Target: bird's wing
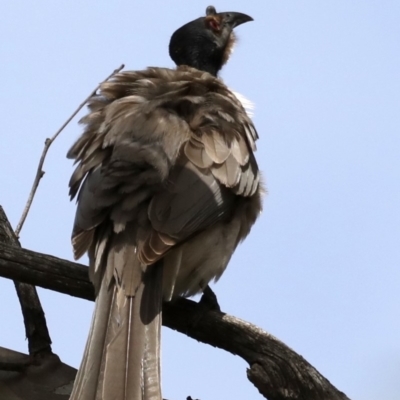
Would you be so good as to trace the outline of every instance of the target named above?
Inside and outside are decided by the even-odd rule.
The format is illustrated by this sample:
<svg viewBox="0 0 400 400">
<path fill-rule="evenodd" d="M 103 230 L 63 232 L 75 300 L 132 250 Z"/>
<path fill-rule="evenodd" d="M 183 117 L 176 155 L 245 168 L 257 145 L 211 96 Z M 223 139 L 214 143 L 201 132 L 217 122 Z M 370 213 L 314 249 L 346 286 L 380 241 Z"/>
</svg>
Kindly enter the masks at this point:
<svg viewBox="0 0 400 400">
<path fill-rule="evenodd" d="M 198 79 L 207 90 L 197 97 L 195 88 L 190 89 L 191 97 L 183 97 L 174 105 L 176 109 L 185 109 L 181 115 L 190 127 L 190 138 L 184 143 L 176 166 L 171 169 L 168 186 L 153 197 L 150 203 L 148 214 L 152 228 L 151 233 L 140 248 L 140 258 L 147 263 L 151 263 L 162 257 L 171 245 L 181 242 L 202 230 L 221 220 L 229 220 L 238 197 L 252 197 L 258 189 L 260 177 L 257 164 L 253 154 L 257 134 L 253 125 L 239 101 L 220 81 L 205 74 Z"/>
<path fill-rule="evenodd" d="M 208 74 L 187 68 L 176 70 L 151 68 L 145 71 L 119 73 L 113 80 L 102 85 L 100 95 L 90 101 L 91 113 L 83 119 L 87 130 L 67 154 L 79 162 L 70 182 L 72 196 L 79 192 L 73 239 L 76 258 L 82 255 L 93 241 L 93 229 L 106 220 L 113 222 L 113 232 L 122 232 L 130 222 L 135 224 L 139 259 L 146 264 L 151 264 L 161 258 L 172 247 L 218 221 L 227 217 L 237 196 L 250 197 L 256 192 L 259 182 L 259 173 L 253 154 L 257 134 L 252 123 L 241 104 L 222 82 Z"/>
</svg>

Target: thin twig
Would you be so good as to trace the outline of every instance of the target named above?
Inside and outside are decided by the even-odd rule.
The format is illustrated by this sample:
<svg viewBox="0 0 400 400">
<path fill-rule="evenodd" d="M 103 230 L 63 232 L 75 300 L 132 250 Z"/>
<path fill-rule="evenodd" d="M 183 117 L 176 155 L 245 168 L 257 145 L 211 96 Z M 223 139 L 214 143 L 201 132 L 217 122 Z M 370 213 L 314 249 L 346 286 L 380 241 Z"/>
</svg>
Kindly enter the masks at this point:
<svg viewBox="0 0 400 400">
<path fill-rule="evenodd" d="M 91 97 L 94 96 L 102 83 L 108 80 L 114 75 L 119 72 L 125 67 L 123 63 L 119 68 L 115 69 L 110 75 L 93 90 L 90 94 L 78 107 L 74 112 L 51 138 L 47 138 L 45 141 L 44 147 L 37 169 L 36 175 L 26 204 L 24 209 L 20 220 L 15 230 L 15 233 L 18 239 L 24 223 L 27 217 L 37 189 L 39 185 L 41 179 L 45 173 L 42 168 L 48 151 L 51 145 L 59 135 L 64 129 L 84 106 Z"/>
</svg>

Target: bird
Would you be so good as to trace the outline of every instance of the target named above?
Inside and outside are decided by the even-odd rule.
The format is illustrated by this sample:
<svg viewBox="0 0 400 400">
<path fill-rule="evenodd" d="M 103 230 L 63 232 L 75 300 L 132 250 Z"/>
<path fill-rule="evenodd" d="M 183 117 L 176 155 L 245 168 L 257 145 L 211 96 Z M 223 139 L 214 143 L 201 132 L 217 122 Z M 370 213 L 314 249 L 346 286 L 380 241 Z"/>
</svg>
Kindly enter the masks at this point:
<svg viewBox="0 0 400 400">
<path fill-rule="evenodd" d="M 87 252 L 89 259 L 89 275 L 95 289 L 96 301 L 89 335 L 70 400 L 161 400 L 160 353 L 162 310 L 162 301 L 172 301 L 180 296 L 190 296 L 203 292 L 210 281 L 219 279 L 237 246 L 248 235 L 262 208 L 263 186 L 259 169 L 254 154 L 258 135 L 252 120 L 235 94 L 223 83 L 218 74 L 230 57 L 236 40 L 234 28 L 254 19 L 240 12 L 217 12 L 214 6 L 208 6 L 204 15 L 182 26 L 172 34 L 169 45 L 169 54 L 176 66 L 172 68 L 152 67 L 137 71 L 121 71 L 100 85 L 99 91 L 88 101 L 89 113 L 80 120 L 85 129 L 66 156 L 75 161 L 76 166 L 69 183 L 71 199 L 77 197 L 77 206 L 71 239 L 75 260 Z"/>
</svg>

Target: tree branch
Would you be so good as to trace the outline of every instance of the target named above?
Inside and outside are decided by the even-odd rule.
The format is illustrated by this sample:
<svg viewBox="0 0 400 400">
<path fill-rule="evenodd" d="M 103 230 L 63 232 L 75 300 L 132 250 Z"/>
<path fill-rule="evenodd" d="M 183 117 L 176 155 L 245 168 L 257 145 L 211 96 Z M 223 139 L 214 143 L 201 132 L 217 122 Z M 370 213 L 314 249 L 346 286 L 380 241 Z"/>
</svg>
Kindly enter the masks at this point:
<svg viewBox="0 0 400 400">
<path fill-rule="evenodd" d="M 48 330 L 44 313 L 35 287 L 29 284 L 14 280 L 14 283 L 21 308 L 23 316 L 26 335 L 28 342 L 29 355 L 37 359 L 52 353 L 51 344 L 51 339 Z M 0 205 L 0 242 L 12 246 L 16 248 L 20 248 L 20 244 L 12 228 L 2 207 Z"/>
<path fill-rule="evenodd" d="M 257 388 L 264 397 L 273 400 L 301 399 L 306 400 L 348 400 L 347 396 L 338 390 L 303 358 L 273 336 L 253 325 L 237 318 L 217 311 L 210 311 L 205 306 L 186 299 L 180 299 L 163 307 L 163 325 L 187 335 L 197 340 L 225 350 L 240 356 L 248 362 L 250 367 L 247 371 L 248 378 Z M 64 260 L 51 256 L 9 246 L 0 243 L 0 276 L 29 283 L 70 295 L 94 301 L 94 290 L 88 278 L 88 268 L 82 265 Z"/>
</svg>

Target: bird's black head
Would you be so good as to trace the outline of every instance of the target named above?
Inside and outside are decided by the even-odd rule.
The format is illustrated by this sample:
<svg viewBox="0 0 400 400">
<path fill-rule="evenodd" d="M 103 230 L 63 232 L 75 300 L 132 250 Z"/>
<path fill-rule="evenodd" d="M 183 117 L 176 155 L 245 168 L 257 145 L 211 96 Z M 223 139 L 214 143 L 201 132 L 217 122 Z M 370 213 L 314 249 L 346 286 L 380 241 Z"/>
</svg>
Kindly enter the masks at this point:
<svg viewBox="0 0 400 400">
<path fill-rule="evenodd" d="M 209 6 L 206 10 L 206 16 L 197 19 L 186 24 L 174 32 L 171 38 L 169 46 L 169 52 L 172 59 L 177 65 L 187 65 L 210 73 L 216 76 L 218 72 L 228 59 L 233 47 L 235 40 L 233 29 L 237 26 L 246 22 L 254 20 L 246 14 L 235 12 L 227 12 L 217 13 L 215 7 Z"/>
</svg>

